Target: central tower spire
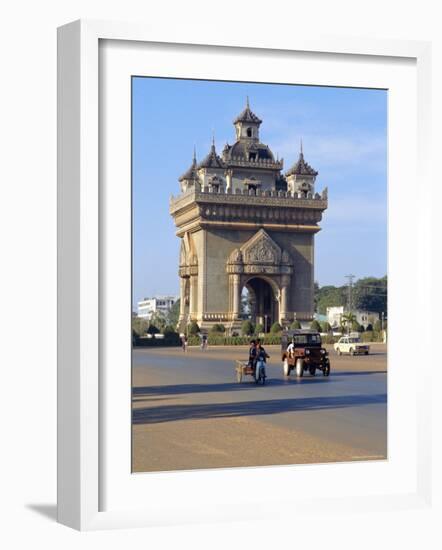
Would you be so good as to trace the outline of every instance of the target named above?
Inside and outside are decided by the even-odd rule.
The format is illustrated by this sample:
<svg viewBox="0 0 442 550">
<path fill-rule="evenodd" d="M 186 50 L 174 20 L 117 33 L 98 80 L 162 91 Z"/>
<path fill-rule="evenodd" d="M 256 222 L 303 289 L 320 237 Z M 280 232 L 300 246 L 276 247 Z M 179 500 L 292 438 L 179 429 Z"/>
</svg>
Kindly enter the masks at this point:
<svg viewBox="0 0 442 550">
<path fill-rule="evenodd" d="M 236 136 L 237 140 L 248 139 L 259 141 L 259 127 L 262 121 L 259 117 L 252 112 L 250 108 L 249 98 L 250 97 L 246 96 L 246 107 L 234 121 L 234 125 L 236 130 Z"/>
</svg>

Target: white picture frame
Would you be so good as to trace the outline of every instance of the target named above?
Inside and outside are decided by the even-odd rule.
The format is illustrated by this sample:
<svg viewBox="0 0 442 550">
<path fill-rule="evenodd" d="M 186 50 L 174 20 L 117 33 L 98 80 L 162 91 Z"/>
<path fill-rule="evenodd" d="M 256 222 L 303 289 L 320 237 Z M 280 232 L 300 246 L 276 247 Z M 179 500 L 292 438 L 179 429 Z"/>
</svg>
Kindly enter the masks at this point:
<svg viewBox="0 0 442 550">
<path fill-rule="evenodd" d="M 281 517 L 284 507 L 274 503 L 284 503 L 301 510 L 307 500 L 305 494 L 298 499 L 274 488 L 281 477 L 295 480 L 300 489 L 303 478 L 310 479 L 322 473 L 313 466 L 300 470 L 265 468 L 267 482 L 260 486 L 259 497 L 253 491 L 255 469 L 192 473 L 184 472 L 146 477 L 133 476 L 129 485 L 148 484 L 157 497 L 155 506 L 130 504 L 130 492 L 121 487 L 121 505 L 116 491 L 110 507 L 105 501 L 103 487 L 126 462 L 130 447 L 121 460 L 106 462 L 111 448 L 104 437 L 109 402 L 115 399 L 124 406 L 126 397 L 116 398 L 118 382 L 103 385 L 105 350 L 102 346 L 105 304 L 110 283 L 102 284 L 107 262 L 105 240 L 109 226 L 102 220 L 119 196 L 106 196 L 100 164 L 101 144 L 100 121 L 106 108 L 100 95 L 102 64 L 109 63 L 110 57 L 99 51 L 104 42 L 124 44 L 125 50 L 142 45 L 166 45 L 173 50 L 172 58 L 180 49 L 190 51 L 194 45 L 208 60 L 215 47 L 233 57 L 246 54 L 285 56 L 295 52 L 321 57 L 325 64 L 334 58 L 362 65 L 371 58 L 393 63 L 403 60 L 415 64 L 417 88 L 416 101 L 417 124 L 413 138 L 403 146 L 415 148 L 410 154 L 420 166 L 419 173 L 431 193 L 430 134 L 431 105 L 429 91 L 431 47 L 429 43 L 332 37 L 313 38 L 299 35 L 267 44 L 255 37 L 198 44 L 184 32 L 172 36 L 137 25 L 112 22 L 78 21 L 60 28 L 58 36 L 58 396 L 58 521 L 80 530 L 228 520 L 236 519 L 245 502 L 235 497 L 235 503 L 219 492 L 216 506 L 208 506 L 209 495 L 201 489 L 213 482 L 222 485 L 226 480 L 250 488 L 248 503 L 250 512 L 242 515 L 246 519 L 254 518 L 268 498 L 274 505 L 262 516 Z M 416 431 L 413 447 L 413 457 L 394 489 L 352 494 L 352 484 L 361 475 L 346 474 L 346 464 L 327 465 L 337 480 L 348 475 L 348 485 L 343 493 L 332 487 L 323 493 L 319 481 L 310 498 L 317 508 L 333 505 L 335 513 L 427 507 L 431 500 L 431 444 L 428 420 L 431 416 L 431 404 L 423 390 L 430 382 L 431 373 L 427 371 L 403 391 L 413 391 L 417 406 L 409 407 L 410 424 Z M 400 159 L 392 158 L 393 179 L 402 178 L 409 193 L 396 198 L 407 215 L 412 207 L 421 246 L 407 280 L 411 283 L 419 281 L 419 292 L 413 307 L 427 313 L 431 308 L 431 222 L 433 205 L 420 196 L 413 196 L 410 175 L 400 171 Z M 172 504 L 164 494 L 188 488 L 190 483 L 201 488 L 186 504 L 178 499 Z M 411 368 L 398 346 L 389 359 L 392 369 L 399 363 Z M 389 345 L 399 343 L 400 331 L 392 327 Z M 390 203 L 390 221 L 401 223 L 405 219 L 392 211 Z M 374 464 L 371 475 L 392 475 Z M 390 255 L 395 258 L 395 270 L 404 257 L 390 249 Z M 115 423 L 127 430 L 128 409 L 126 415 Z M 404 481 L 412 469 L 415 476 L 410 486 Z M 130 472 L 126 469 L 118 484 L 126 483 Z M 420 341 L 424 344 L 431 337 L 425 333 Z"/>
</svg>

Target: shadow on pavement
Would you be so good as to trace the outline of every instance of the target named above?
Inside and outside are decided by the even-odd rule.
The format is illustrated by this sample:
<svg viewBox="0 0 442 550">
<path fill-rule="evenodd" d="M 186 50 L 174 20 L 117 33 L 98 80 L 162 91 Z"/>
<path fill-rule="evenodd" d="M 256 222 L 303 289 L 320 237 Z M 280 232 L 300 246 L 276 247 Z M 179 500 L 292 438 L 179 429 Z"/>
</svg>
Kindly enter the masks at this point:
<svg viewBox="0 0 442 550">
<path fill-rule="evenodd" d="M 232 392 L 238 391 L 257 390 L 257 386 L 251 376 L 247 376 L 242 383 L 234 382 L 219 383 L 193 384 L 189 383 L 187 384 L 165 385 L 137 387 L 132 388 L 132 395 L 146 397 L 158 395 L 177 395 L 191 393 L 204 393 L 223 392 L 227 391 Z M 333 379 L 321 376 L 315 377 L 306 376 L 301 379 L 294 378 L 282 379 L 276 379 L 268 378 L 267 383 L 271 388 L 281 386 L 316 383 L 314 384 L 325 383 L 331 383 Z"/>
<path fill-rule="evenodd" d="M 374 370 L 370 371 L 332 371 L 331 375 L 332 377 L 341 376 L 352 376 L 357 375 L 355 376 L 364 375 L 384 374 L 388 374 L 386 370 Z"/>
<path fill-rule="evenodd" d="M 206 419 L 260 415 L 266 415 L 290 412 L 300 412 L 316 410 L 334 409 L 375 404 L 383 404 L 387 402 L 387 394 L 375 394 L 370 396 L 360 395 L 336 396 L 282 399 L 251 401 L 231 403 L 222 403 L 194 405 L 174 405 L 134 409 L 132 417 L 133 424 L 153 424 L 179 420 Z"/>
</svg>

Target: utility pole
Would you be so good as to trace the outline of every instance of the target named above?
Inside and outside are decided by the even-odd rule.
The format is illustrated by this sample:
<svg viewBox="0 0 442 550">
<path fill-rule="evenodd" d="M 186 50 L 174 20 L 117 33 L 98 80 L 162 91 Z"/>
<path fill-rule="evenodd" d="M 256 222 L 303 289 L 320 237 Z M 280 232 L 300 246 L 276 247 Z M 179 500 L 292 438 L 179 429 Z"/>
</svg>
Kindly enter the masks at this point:
<svg viewBox="0 0 442 550">
<path fill-rule="evenodd" d="M 351 275 L 346 275 L 345 278 L 348 279 L 348 302 L 347 304 L 348 312 L 351 313 L 353 308 L 352 299 L 352 293 L 353 281 L 355 277 L 353 274 L 349 274 Z"/>
</svg>

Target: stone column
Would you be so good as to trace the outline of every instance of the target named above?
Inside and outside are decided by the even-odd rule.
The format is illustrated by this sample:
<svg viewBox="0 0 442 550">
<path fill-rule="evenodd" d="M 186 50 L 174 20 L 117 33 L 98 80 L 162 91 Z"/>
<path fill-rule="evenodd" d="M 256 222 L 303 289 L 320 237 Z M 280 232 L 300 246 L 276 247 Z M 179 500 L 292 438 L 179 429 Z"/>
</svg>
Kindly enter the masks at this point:
<svg viewBox="0 0 442 550">
<path fill-rule="evenodd" d="M 289 282 L 288 278 L 284 277 L 281 282 L 280 303 L 280 310 L 279 314 L 280 320 L 280 325 L 287 319 L 288 299 L 288 292 Z"/>
<path fill-rule="evenodd" d="M 180 322 L 184 320 L 185 319 L 185 315 L 186 303 L 185 305 L 186 297 L 186 278 L 184 277 L 180 277 L 180 311 L 179 320 Z"/>
<path fill-rule="evenodd" d="M 232 277 L 233 304 L 232 311 L 234 320 L 238 318 L 240 313 L 240 275 L 236 274 L 233 274 Z"/>
<path fill-rule="evenodd" d="M 198 310 L 197 312 L 198 288 L 198 275 L 190 275 L 190 285 L 189 308 L 189 315 L 191 319 L 195 319 L 197 316 Z"/>
</svg>

